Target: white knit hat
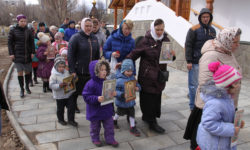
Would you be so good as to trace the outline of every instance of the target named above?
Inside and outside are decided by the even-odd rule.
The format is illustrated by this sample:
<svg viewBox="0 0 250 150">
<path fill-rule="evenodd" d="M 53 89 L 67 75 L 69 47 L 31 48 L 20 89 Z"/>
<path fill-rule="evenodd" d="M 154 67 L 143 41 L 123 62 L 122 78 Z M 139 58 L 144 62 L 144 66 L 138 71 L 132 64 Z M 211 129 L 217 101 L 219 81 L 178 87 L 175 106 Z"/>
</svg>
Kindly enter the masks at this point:
<svg viewBox="0 0 250 150">
<path fill-rule="evenodd" d="M 42 43 L 48 43 L 46 42 L 50 41 L 50 37 L 44 33 L 43 32 L 39 32 L 37 35 L 39 39 Z"/>
</svg>

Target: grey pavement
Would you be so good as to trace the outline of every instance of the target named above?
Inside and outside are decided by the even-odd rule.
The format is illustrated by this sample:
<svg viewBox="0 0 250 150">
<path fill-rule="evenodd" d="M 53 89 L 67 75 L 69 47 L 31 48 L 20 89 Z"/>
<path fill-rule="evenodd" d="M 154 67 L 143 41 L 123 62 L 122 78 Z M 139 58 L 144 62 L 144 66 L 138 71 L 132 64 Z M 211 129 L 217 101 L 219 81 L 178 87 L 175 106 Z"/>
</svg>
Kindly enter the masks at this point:
<svg viewBox="0 0 250 150">
<path fill-rule="evenodd" d="M 19 89 L 16 70 L 13 70 L 8 86 L 8 96 L 12 111 L 15 118 L 27 136 L 38 150 L 108 150 L 117 149 L 107 145 L 97 148 L 91 142 L 89 132 L 89 121 L 86 120 L 85 111 L 85 104 L 82 98 L 79 95 L 78 103 L 81 113 L 76 115 L 76 120 L 79 124 L 78 129 L 69 125 L 65 126 L 58 124 L 56 114 L 56 102 L 52 97 L 52 93 L 42 93 L 42 82 L 31 87 L 32 95 L 25 94 L 25 98 L 19 98 Z M 137 126 L 141 133 L 141 137 L 135 137 L 129 133 L 129 125 L 127 122 L 125 117 L 120 117 L 118 122 L 120 126 L 120 129 L 115 130 L 115 138 L 120 144 L 118 149 L 123 150 L 189 150 L 189 141 L 182 139 L 187 120 L 190 113 L 187 96 L 188 91 L 187 84 L 187 73 L 168 67 L 170 73 L 170 77 L 162 96 L 162 115 L 160 119 L 158 119 L 159 124 L 166 129 L 166 134 L 158 134 L 149 130 L 147 125 L 141 119 L 141 111 L 140 111 L 138 95 L 136 101 L 136 116 Z M 239 107 L 245 109 L 244 119 L 246 122 L 245 128 L 240 131 L 240 136 L 238 146 L 238 150 L 246 150 L 250 149 L 250 93 L 248 88 L 250 84 L 250 80 L 243 80 L 239 103 Z M 104 142 L 103 132 L 103 128 L 101 134 L 101 138 Z"/>
</svg>

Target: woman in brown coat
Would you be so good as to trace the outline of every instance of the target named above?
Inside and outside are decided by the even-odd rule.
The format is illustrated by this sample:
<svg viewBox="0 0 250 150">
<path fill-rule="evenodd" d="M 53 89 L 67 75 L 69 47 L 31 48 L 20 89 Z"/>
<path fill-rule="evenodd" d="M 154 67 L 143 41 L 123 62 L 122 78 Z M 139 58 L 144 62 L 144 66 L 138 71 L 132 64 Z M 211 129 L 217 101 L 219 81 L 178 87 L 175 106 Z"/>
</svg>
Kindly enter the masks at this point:
<svg viewBox="0 0 250 150">
<path fill-rule="evenodd" d="M 145 36 L 140 42 L 135 50 L 132 51 L 127 57 L 135 61 L 137 59 L 140 57 L 140 65 L 139 70 L 138 81 L 142 88 L 140 95 L 140 105 L 142 113 L 142 119 L 149 124 L 149 128 L 159 133 L 164 133 L 166 129 L 164 129 L 158 125 L 156 118 L 157 117 L 159 118 L 161 114 L 161 98 L 162 92 L 165 87 L 165 82 L 158 82 L 158 75 L 159 71 L 166 71 L 167 65 L 165 64 L 159 64 L 159 59 L 161 50 L 162 42 L 166 42 L 170 40 L 167 37 L 167 35 L 164 31 L 164 23 L 162 19 L 158 19 L 151 23 L 151 30 L 148 31 Z M 171 52 L 175 55 L 174 52 Z"/>
<path fill-rule="evenodd" d="M 208 40 L 204 45 L 201 50 L 202 56 L 199 62 L 199 84 L 197 89 L 195 102 L 195 106 L 190 115 L 188 121 L 185 133 L 184 134 L 184 139 L 192 140 L 191 141 L 191 149 L 195 149 L 197 147 L 196 138 L 197 129 L 199 124 L 201 120 L 202 111 L 204 104 L 204 103 L 200 96 L 200 87 L 213 78 L 213 73 L 208 69 L 208 65 L 209 63 L 218 61 L 222 64 L 230 65 L 231 66 L 235 68 L 241 74 L 242 74 L 242 70 L 234 56 L 233 52 L 234 52 L 238 49 L 240 39 L 241 31 L 239 28 L 224 28 L 218 35 L 216 39 L 212 40 Z M 240 90 L 240 87 L 239 89 L 233 97 L 235 106 L 236 110 L 237 109 L 238 103 L 238 98 Z"/>
</svg>

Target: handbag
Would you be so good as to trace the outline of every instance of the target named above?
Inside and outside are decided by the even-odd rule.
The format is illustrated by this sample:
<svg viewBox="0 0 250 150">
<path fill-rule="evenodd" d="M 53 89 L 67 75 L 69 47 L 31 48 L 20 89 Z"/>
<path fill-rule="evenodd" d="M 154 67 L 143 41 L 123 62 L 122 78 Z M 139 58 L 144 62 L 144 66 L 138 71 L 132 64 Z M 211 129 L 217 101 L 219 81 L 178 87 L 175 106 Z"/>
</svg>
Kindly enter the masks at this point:
<svg viewBox="0 0 250 150">
<path fill-rule="evenodd" d="M 162 83 L 164 83 L 168 81 L 169 75 L 169 71 L 165 70 L 167 71 L 163 71 L 159 70 L 158 75 L 158 81 Z"/>
</svg>

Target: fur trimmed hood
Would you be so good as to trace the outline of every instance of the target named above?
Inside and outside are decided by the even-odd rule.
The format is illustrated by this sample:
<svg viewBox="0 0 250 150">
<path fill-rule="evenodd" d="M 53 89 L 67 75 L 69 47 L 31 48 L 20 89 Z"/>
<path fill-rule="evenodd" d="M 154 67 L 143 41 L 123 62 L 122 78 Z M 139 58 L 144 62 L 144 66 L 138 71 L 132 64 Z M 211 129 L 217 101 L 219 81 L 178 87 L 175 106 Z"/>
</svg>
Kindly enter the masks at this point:
<svg viewBox="0 0 250 150">
<path fill-rule="evenodd" d="M 201 97 L 204 101 L 205 102 L 209 101 L 209 100 L 214 98 L 221 99 L 228 99 L 232 97 L 228 94 L 226 89 L 225 88 L 217 87 L 214 82 L 215 81 L 208 81 L 207 83 L 202 86 L 201 87 Z"/>
</svg>

